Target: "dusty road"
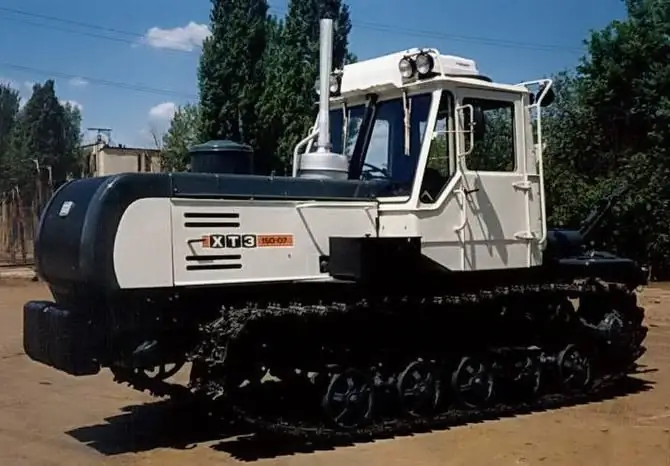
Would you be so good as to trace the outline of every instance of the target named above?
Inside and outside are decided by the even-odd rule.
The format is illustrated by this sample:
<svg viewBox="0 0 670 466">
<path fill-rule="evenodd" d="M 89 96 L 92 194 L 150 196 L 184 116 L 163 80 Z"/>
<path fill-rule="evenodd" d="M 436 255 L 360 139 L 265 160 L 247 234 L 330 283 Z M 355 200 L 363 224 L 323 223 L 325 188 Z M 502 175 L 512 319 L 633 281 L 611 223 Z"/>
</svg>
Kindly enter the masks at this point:
<svg viewBox="0 0 670 466">
<path fill-rule="evenodd" d="M 114 383 L 106 373 L 92 378 L 73 378 L 32 362 L 22 353 L 21 306 L 28 299 L 49 298 L 42 284 L 14 280 L 0 283 L 0 466 L 83 465 L 221 465 L 253 461 L 283 465 L 481 465 L 590 465 L 654 466 L 670 464 L 670 287 L 655 287 L 644 291 L 643 300 L 651 327 L 648 339 L 649 350 L 642 361 L 651 371 L 639 377 L 654 384 L 649 390 L 602 402 L 459 427 L 448 430 L 314 452 L 293 452 L 288 445 L 262 445 L 194 427 L 187 414 Z"/>
</svg>

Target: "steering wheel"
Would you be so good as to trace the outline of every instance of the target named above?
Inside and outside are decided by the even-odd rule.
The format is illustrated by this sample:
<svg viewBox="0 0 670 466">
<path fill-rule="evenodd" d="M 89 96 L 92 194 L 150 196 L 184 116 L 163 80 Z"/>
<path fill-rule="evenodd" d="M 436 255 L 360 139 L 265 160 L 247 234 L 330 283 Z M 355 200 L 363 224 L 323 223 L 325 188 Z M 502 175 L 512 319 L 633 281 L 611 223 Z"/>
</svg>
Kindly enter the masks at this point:
<svg viewBox="0 0 670 466">
<path fill-rule="evenodd" d="M 376 172 L 381 174 L 383 176 L 375 176 L 370 173 L 370 171 L 366 172 L 364 170 L 361 174 L 363 178 L 368 180 L 375 179 L 391 179 L 391 176 L 386 169 L 381 168 L 366 162 L 364 162 L 362 167 L 367 167 L 371 169 L 371 172 Z"/>
</svg>

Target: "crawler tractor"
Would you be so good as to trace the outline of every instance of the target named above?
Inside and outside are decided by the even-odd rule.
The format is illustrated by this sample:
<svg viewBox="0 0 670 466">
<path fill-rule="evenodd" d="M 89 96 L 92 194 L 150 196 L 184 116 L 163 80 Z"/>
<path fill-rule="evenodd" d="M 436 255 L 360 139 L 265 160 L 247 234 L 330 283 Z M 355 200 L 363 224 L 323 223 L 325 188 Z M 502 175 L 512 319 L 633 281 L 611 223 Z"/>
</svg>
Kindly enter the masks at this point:
<svg viewBox="0 0 670 466">
<path fill-rule="evenodd" d="M 318 113 L 313 129 L 295 148 L 291 177 L 255 175 L 248 150 L 221 152 L 217 163 L 193 163 L 189 173 L 129 173 L 69 181 L 52 196 L 42 216 L 35 248 L 38 273 L 53 293 L 53 302 L 31 301 L 24 305 L 24 346 L 29 358 L 78 377 L 110 369 L 118 382 L 162 396 L 186 393 L 260 428 L 300 434 L 341 435 L 433 423 L 454 416 L 594 393 L 628 374 L 644 350 L 643 309 L 636 304 L 636 288 L 647 283 L 644 270 L 633 261 L 586 247 L 593 221 L 580 230 L 548 230 L 542 154 L 542 109 L 554 99 L 551 79 L 511 85 L 495 83 L 480 73 L 475 62 L 426 48 L 393 53 L 332 70 L 332 21 L 322 20 Z M 183 367 L 190 369 L 190 382 L 180 387 L 168 379 Z"/>
</svg>

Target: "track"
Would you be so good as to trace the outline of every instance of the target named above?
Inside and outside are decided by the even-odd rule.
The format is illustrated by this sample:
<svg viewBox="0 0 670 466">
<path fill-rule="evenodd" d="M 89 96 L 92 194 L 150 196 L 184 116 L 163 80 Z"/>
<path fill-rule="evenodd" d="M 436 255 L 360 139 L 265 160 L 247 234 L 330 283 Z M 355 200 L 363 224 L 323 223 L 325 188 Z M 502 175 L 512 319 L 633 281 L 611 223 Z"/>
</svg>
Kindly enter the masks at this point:
<svg viewBox="0 0 670 466">
<path fill-rule="evenodd" d="M 258 431 L 301 437 L 350 441 L 381 437 L 545 409 L 588 402 L 616 389 L 617 381 L 627 374 L 644 350 L 641 344 L 646 335 L 646 327 L 642 326 L 643 310 L 636 305 L 634 294 L 623 285 L 588 283 L 533 285 L 490 289 L 477 294 L 467 293 L 418 301 L 409 297 L 385 303 L 386 307 L 363 301 L 352 304 L 301 305 L 296 303 L 260 305 L 225 310 L 221 318 L 204 327 L 202 343 L 191 356 L 194 365 L 190 390 L 128 372 L 115 371 L 116 380 L 160 396 L 198 395 L 206 398 L 218 408 L 220 416 L 250 424 Z M 611 321 L 605 329 L 602 322 L 557 312 L 544 315 L 545 333 L 550 334 L 558 328 L 568 330 L 556 338 L 548 338 L 548 351 L 524 348 L 528 354 L 538 354 L 545 367 L 555 368 L 562 351 L 574 344 L 588 347 L 590 359 L 590 384 L 574 387 L 543 381 L 544 391 L 527 400 L 512 400 L 508 397 L 484 399 L 483 403 L 463 409 L 451 402 L 438 405 L 441 409 L 426 415 L 413 416 L 385 413 L 370 419 L 363 425 L 346 428 L 334 427 L 319 413 L 319 397 L 310 397 L 310 388 L 303 390 L 306 384 L 284 384 L 293 395 L 293 404 L 281 398 L 271 398 L 274 394 L 254 383 L 244 389 L 235 388 L 239 380 L 255 378 L 252 361 L 263 361 L 271 367 L 288 357 L 300 367 L 322 368 L 327 374 L 326 380 L 332 382 L 336 374 L 353 370 L 362 375 L 371 369 L 369 364 L 351 365 L 358 357 L 341 358 L 338 353 L 318 351 L 315 340 L 323 344 L 321 330 L 332 327 L 342 316 L 363 320 L 365 329 L 384 316 L 390 318 L 399 305 L 408 306 L 415 311 L 423 305 L 424 316 L 435 310 L 444 318 L 444 307 L 457 307 L 471 315 L 479 310 L 492 308 L 491 303 L 503 301 L 545 299 L 553 296 L 564 300 L 568 296 L 592 297 L 619 304 L 617 311 L 625 323 L 625 332 L 613 332 Z M 277 339 L 269 335 L 281 335 L 280 341 L 296 343 L 299 334 L 286 333 L 287 328 L 296 329 L 296 319 L 318 335 L 305 339 L 309 342 L 295 351 L 286 344 L 278 351 Z M 264 353 L 258 350 L 258 342 L 269 339 L 271 350 Z M 489 340 L 491 335 L 485 334 L 471 346 Z M 362 335 L 355 332 L 348 340 L 348 346 Z M 321 397 L 329 382 L 315 390 Z M 623 353 L 616 339 L 624 337 Z M 612 359 L 623 360 L 622 364 L 610 365 Z M 430 352 L 435 347 L 423 345 L 421 349 Z M 517 318 L 530 315 L 526 311 L 516 314 Z M 339 363 L 326 369 L 326 361 Z M 380 384 L 372 384 L 378 396 Z"/>
<path fill-rule="evenodd" d="M 444 428 L 425 429 L 357 441 L 296 438 L 281 435 L 255 434 L 253 426 L 235 425 L 211 417 L 188 399 L 183 401 L 154 397 L 112 382 L 111 373 L 106 370 L 96 377 L 74 378 L 32 361 L 22 354 L 21 337 L 22 319 L 18 309 L 29 299 L 52 299 L 45 285 L 27 280 L 8 280 L 0 284 L 0 403 L 3 407 L 3 427 L 0 433 L 0 464 L 23 466 L 78 465 L 139 466 L 150 465 L 175 466 L 187 464 L 227 466 L 252 465 L 306 466 L 317 463 L 321 466 L 368 466 L 461 465 L 480 466 L 501 465 L 590 466 L 596 464 L 619 466 L 666 464 L 669 453 L 670 410 L 667 401 L 670 379 L 670 283 L 652 283 L 639 293 L 640 305 L 645 306 L 645 322 L 650 328 L 645 344 L 648 348 L 635 375 L 621 379 L 592 399 L 568 407 L 553 405 L 543 409 L 484 419 L 474 417 L 476 422 Z M 168 382 L 187 385 L 190 363 Z"/>
</svg>

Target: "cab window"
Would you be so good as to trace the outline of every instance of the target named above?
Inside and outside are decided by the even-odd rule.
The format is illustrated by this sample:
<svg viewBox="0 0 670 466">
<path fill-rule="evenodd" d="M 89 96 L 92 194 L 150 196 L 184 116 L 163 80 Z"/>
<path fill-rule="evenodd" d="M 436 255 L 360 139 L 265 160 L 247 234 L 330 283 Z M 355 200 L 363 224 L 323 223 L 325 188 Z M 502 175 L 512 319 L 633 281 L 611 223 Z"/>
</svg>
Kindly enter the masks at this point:
<svg viewBox="0 0 670 466">
<path fill-rule="evenodd" d="M 473 150 L 465 159 L 466 168 L 473 171 L 486 171 L 509 172 L 516 170 L 515 119 L 514 102 L 477 98 L 464 98 L 463 105 L 472 105 L 475 110 L 475 137 Z M 470 139 L 466 132 L 465 137 L 465 148 L 469 151 Z M 476 126 L 483 125 L 483 129 Z"/>
<path fill-rule="evenodd" d="M 425 132 L 425 128 L 432 101 L 432 93 L 426 93 L 407 97 L 410 117 L 406 126 L 403 101 L 401 97 L 381 101 L 376 104 L 376 109 L 369 143 L 364 155 L 364 164 L 360 179 L 376 179 L 393 181 L 399 187 L 399 194 L 410 195 Z M 365 111 L 365 103 L 347 108 L 346 120 L 341 108 L 331 110 L 331 139 L 334 152 L 343 153 L 351 157 L 357 138 L 361 137 L 360 128 Z M 408 136 L 409 143 L 406 149 L 406 135 Z"/>
<path fill-rule="evenodd" d="M 419 195 L 420 201 L 429 204 L 434 203 L 443 191 L 456 170 L 454 153 L 454 122 L 453 118 L 454 106 L 453 94 L 443 90 L 434 131 L 434 136 L 430 143 L 430 148 Z"/>
</svg>

